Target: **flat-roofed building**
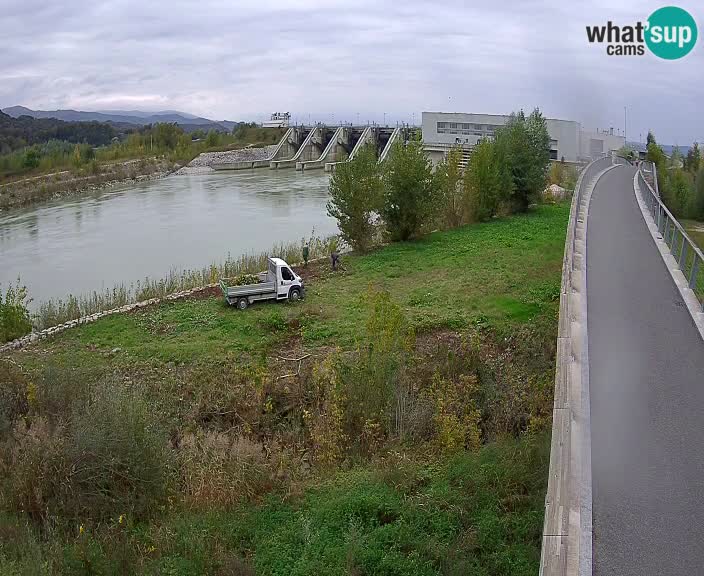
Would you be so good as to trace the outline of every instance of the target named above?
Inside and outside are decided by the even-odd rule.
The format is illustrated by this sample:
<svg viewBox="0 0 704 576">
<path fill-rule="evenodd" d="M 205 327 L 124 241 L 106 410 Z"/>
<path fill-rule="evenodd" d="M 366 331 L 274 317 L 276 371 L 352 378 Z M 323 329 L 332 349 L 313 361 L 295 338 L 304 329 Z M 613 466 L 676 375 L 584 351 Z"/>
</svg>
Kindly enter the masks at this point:
<svg viewBox="0 0 704 576">
<path fill-rule="evenodd" d="M 469 151 L 482 138 L 493 138 L 496 129 L 506 124 L 509 119 L 509 115 L 476 114 L 470 113 L 422 112 L 422 125 L 424 145 L 434 162 L 440 161 L 451 147 L 458 145 Z M 574 163 L 588 160 L 602 153 L 621 148 L 625 142 L 625 138 L 610 132 L 593 132 L 582 130 L 580 123 L 576 121 L 546 118 L 546 122 L 550 140 L 550 157 L 554 160 L 563 160 Z"/>
</svg>

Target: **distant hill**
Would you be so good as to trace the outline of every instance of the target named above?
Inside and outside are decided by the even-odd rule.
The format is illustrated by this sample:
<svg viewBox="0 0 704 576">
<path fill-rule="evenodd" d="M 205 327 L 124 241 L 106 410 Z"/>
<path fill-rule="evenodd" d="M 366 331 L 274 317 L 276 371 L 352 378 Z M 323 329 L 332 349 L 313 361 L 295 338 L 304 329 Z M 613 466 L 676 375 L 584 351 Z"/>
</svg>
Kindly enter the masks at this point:
<svg viewBox="0 0 704 576">
<path fill-rule="evenodd" d="M 666 144 L 662 144 L 658 143 L 663 150 L 666 155 L 671 156 L 674 148 L 678 148 L 681 155 L 686 156 L 689 150 L 690 146 L 672 145 Z M 627 145 L 637 151 L 647 152 L 647 148 L 645 143 L 637 142 L 633 142 L 629 141 Z"/>
<path fill-rule="evenodd" d="M 230 131 L 238 123 L 226 121 L 219 122 L 176 111 L 143 112 L 139 111 L 123 111 L 115 110 L 95 112 L 91 111 L 63 110 L 43 111 L 30 109 L 23 106 L 11 106 L 1 111 L 12 117 L 29 116 L 35 118 L 52 118 L 69 122 L 105 122 L 125 124 L 142 125 L 158 123 L 176 123 L 189 131 L 195 130 L 191 125 L 207 130 Z"/>
<path fill-rule="evenodd" d="M 40 118 L 36 119 L 25 115 L 15 118 L 0 112 L 0 154 L 4 154 L 29 145 L 46 142 L 53 139 L 74 143 L 86 142 L 94 146 L 108 145 L 118 133 L 114 124 L 95 122 L 68 122 L 52 118 Z M 136 128 L 132 125 L 127 125 L 133 130 Z"/>
</svg>

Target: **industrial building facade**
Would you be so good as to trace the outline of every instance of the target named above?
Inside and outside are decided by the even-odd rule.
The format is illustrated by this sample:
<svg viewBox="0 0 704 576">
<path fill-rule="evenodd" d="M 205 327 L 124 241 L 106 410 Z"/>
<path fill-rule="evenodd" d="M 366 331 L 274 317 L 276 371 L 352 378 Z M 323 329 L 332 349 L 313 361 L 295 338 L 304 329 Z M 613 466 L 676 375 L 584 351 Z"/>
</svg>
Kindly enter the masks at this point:
<svg viewBox="0 0 704 576">
<path fill-rule="evenodd" d="M 471 148 L 482 138 L 492 138 L 497 128 L 507 124 L 509 115 L 499 115 L 464 113 L 422 112 L 422 126 L 424 146 L 434 161 L 439 161 L 450 147 L 460 145 L 464 148 Z M 590 160 L 600 154 L 621 148 L 625 143 L 625 138 L 610 131 L 589 131 L 582 129 L 579 122 L 569 120 L 545 119 L 550 137 L 551 159 L 569 162 L 581 162 Z"/>
</svg>

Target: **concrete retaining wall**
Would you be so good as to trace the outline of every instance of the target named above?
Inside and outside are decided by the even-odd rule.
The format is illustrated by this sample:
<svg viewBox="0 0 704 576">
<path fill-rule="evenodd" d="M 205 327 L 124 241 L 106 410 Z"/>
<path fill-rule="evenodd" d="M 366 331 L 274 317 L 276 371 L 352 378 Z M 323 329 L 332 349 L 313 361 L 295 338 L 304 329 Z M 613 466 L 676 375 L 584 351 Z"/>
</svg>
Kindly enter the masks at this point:
<svg viewBox="0 0 704 576">
<path fill-rule="evenodd" d="M 611 157 L 593 161 L 583 171 L 578 180 L 572 202 L 564 253 L 560 300 L 550 464 L 548 486 L 545 503 L 545 515 L 540 570 L 540 576 L 591 576 L 591 461 L 589 409 L 588 346 L 586 315 L 586 241 L 587 219 L 591 194 L 600 176 L 614 166 Z"/>
</svg>

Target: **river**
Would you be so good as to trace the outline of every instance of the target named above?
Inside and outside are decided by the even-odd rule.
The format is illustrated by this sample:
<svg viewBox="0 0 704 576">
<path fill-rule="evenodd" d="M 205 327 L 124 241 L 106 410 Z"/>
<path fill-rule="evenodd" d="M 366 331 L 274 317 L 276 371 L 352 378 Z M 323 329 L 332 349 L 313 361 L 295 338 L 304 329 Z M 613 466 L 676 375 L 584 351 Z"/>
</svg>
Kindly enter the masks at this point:
<svg viewBox="0 0 704 576">
<path fill-rule="evenodd" d="M 328 195 L 328 175 L 320 171 L 301 173 L 290 170 L 262 170 L 170 176 L 159 180 L 112 187 L 99 192 L 60 199 L 25 209 L 0 213 L 0 284 L 4 288 L 19 277 L 34 301 L 30 307 L 36 309 L 39 302 L 72 294 L 83 294 L 143 279 L 164 277 L 171 269 L 198 268 L 244 253 L 265 251 L 276 243 L 299 240 L 310 235 L 313 228 L 319 237 L 337 232 L 336 222 L 327 216 L 325 207 Z"/>
</svg>

